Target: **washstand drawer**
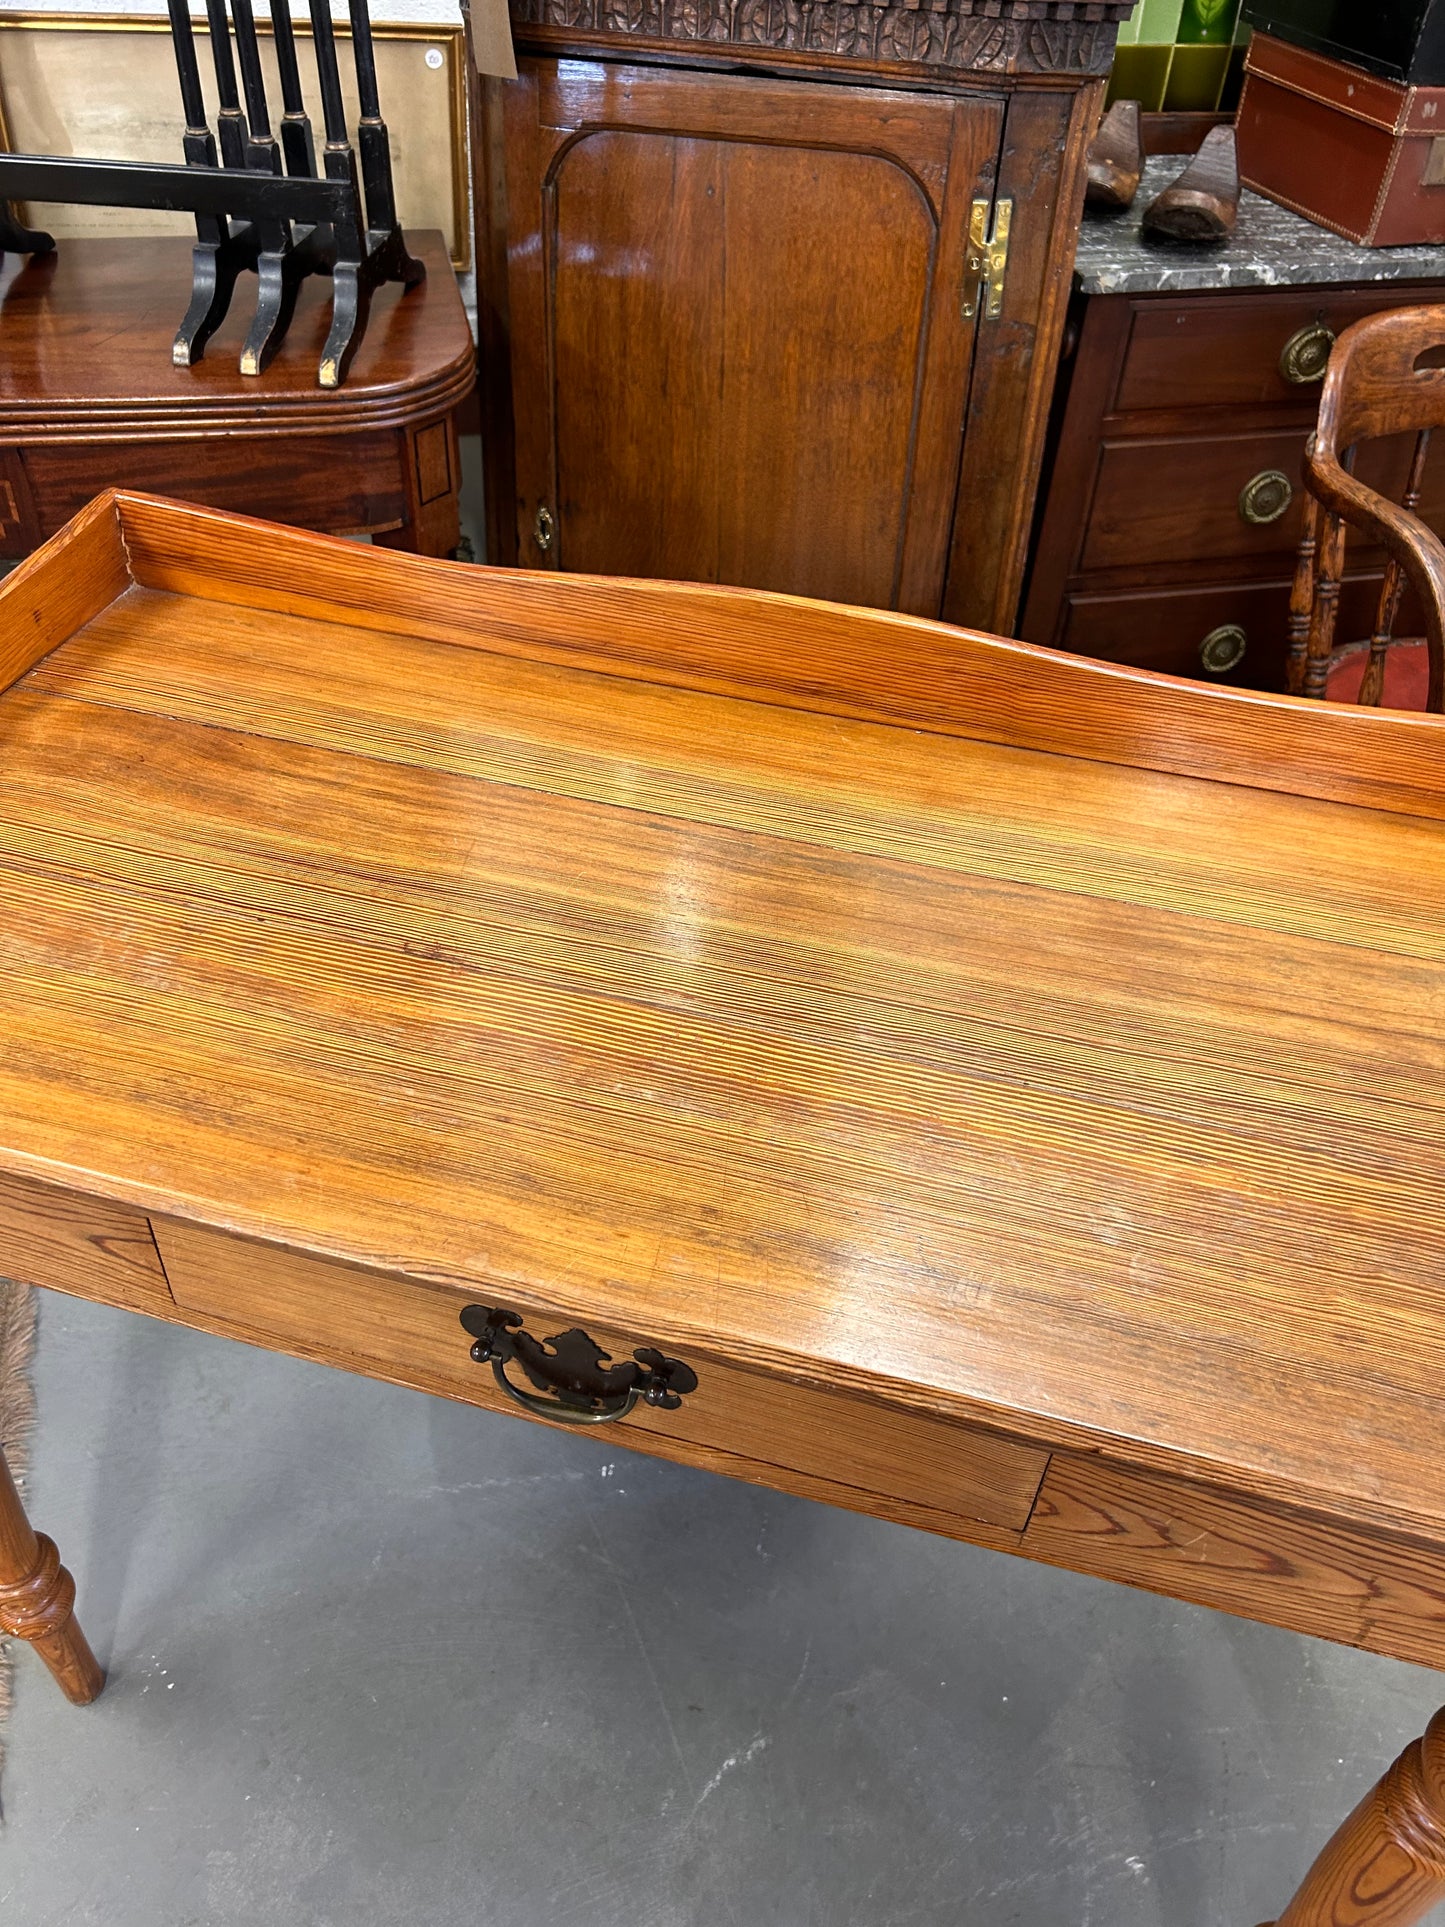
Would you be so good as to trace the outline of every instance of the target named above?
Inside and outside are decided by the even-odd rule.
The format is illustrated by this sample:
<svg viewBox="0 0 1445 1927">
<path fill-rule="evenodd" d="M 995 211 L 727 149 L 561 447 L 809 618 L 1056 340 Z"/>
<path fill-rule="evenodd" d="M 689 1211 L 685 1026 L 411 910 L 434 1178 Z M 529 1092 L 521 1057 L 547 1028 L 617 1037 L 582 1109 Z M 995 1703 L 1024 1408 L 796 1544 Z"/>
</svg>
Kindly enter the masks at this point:
<svg viewBox="0 0 1445 1927">
<path fill-rule="evenodd" d="M 1395 285 L 1351 292 L 1314 288 L 1256 294 L 1212 292 L 1201 297 L 1137 301 L 1131 318 L 1128 343 L 1113 406 L 1114 412 L 1178 410 L 1226 406 L 1240 407 L 1295 402 L 1313 416 L 1332 340 L 1356 320 L 1385 309 L 1445 301 L 1444 281 L 1418 291 Z"/>
<path fill-rule="evenodd" d="M 619 1445 L 651 1434 L 646 1449 L 666 1451 L 666 1443 L 718 1452 L 759 1467 L 780 1467 L 835 1489 L 817 1493 L 847 1504 L 849 1493 L 872 1493 L 1017 1531 L 1026 1521 L 1048 1457 L 1045 1451 L 986 1433 L 738 1369 L 668 1347 L 696 1371 L 697 1384 L 672 1411 L 639 1403 L 627 1415 L 594 1430 Z M 181 1223 L 155 1220 L 154 1232 L 176 1303 L 313 1356 L 493 1409 L 518 1409 L 497 1386 L 491 1366 L 474 1362 L 458 1314 L 471 1302 L 523 1314 L 527 1333 L 546 1339 L 577 1323 L 501 1295 L 496 1300 L 365 1271 Z M 587 1334 L 617 1362 L 656 1342 L 649 1332 L 621 1333 L 588 1323 Z M 507 1374 L 525 1393 L 533 1390 L 514 1362 Z"/>
<path fill-rule="evenodd" d="M 147 1217 L 126 1207 L 0 1173 L 0 1276 L 143 1311 L 168 1307 L 171 1301 Z"/>
<path fill-rule="evenodd" d="M 1162 563 L 1293 558 L 1300 539 L 1304 493 L 1301 477 L 1306 430 L 1224 437 L 1154 438 L 1107 442 L 1102 449 L 1082 561 L 1085 570 L 1102 571 Z M 1412 447 L 1407 437 L 1363 445 L 1355 472 L 1366 485 L 1397 500 L 1403 492 Z M 1445 528 L 1445 459 L 1432 459 L 1426 469 L 1419 513 L 1433 528 Z M 1352 555 L 1372 553 L 1353 545 Z"/>
</svg>

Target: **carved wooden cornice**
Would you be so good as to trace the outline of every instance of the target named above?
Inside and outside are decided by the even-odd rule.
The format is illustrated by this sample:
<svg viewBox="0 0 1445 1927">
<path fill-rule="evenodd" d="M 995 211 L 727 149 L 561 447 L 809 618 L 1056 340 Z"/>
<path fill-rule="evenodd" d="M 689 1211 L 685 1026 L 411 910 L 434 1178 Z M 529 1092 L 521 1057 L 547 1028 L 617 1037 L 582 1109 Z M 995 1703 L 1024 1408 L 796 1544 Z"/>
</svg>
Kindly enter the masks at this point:
<svg viewBox="0 0 1445 1927">
<path fill-rule="evenodd" d="M 1106 74 L 1111 63 L 1119 24 L 1130 15 L 1135 0 L 891 0 L 870 4 L 865 0 L 509 0 L 516 27 L 537 26 L 616 41 L 631 40 L 782 51 L 854 59 L 876 65 L 924 66 L 952 72 Z"/>
</svg>

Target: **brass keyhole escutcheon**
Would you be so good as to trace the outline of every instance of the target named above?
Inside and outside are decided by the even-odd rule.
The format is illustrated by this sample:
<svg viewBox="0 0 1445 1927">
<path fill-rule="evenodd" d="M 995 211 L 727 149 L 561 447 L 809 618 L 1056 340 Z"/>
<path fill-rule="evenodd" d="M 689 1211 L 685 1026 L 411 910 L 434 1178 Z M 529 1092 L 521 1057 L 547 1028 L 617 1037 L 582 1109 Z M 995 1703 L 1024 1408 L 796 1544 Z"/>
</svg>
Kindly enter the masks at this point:
<svg viewBox="0 0 1445 1927">
<path fill-rule="evenodd" d="M 1309 385 L 1323 379 L 1335 340 L 1334 331 L 1318 320 L 1301 328 L 1289 338 L 1281 352 L 1279 366 L 1282 377 L 1293 385 Z"/>
<path fill-rule="evenodd" d="M 1246 631 L 1238 624 L 1223 624 L 1210 631 L 1201 641 L 1199 651 L 1201 666 L 1208 675 L 1225 675 L 1238 666 L 1245 656 L 1248 640 Z"/>
<path fill-rule="evenodd" d="M 549 508 L 544 505 L 538 508 L 534 521 L 534 535 L 537 547 L 545 552 L 550 549 L 555 533 L 555 520 Z"/>
<path fill-rule="evenodd" d="M 1293 499 L 1293 488 L 1288 476 L 1279 470 L 1266 470 L 1257 474 L 1246 483 L 1240 494 L 1238 505 L 1240 517 L 1248 524 L 1260 526 L 1275 522 L 1286 513 Z"/>
</svg>

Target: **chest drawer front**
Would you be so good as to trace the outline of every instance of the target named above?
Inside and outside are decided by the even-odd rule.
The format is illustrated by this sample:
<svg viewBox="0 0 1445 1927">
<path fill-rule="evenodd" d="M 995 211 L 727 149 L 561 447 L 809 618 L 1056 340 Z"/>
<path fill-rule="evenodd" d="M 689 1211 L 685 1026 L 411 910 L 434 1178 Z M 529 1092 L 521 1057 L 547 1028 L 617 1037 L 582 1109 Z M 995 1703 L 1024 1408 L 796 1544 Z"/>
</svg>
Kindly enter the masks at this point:
<svg viewBox="0 0 1445 1927">
<path fill-rule="evenodd" d="M 1217 291 L 1192 299 L 1139 301 L 1135 306 L 1113 408 L 1116 413 L 1297 402 L 1312 415 L 1317 405 L 1329 339 L 1367 314 L 1390 308 L 1445 300 L 1445 282 L 1342 291 L 1319 287 L 1259 295 Z"/>
<path fill-rule="evenodd" d="M 139 1211 L 0 1174 L 0 1276 L 142 1311 L 168 1306 L 171 1300 L 147 1219 Z"/>
<path fill-rule="evenodd" d="M 1276 691 L 1284 688 L 1290 580 L 1283 578 L 1184 589 L 1066 597 L 1058 647 L 1080 654 L 1174 675 Z M 1338 633 L 1341 643 L 1368 638 L 1377 608 L 1381 582 L 1378 576 L 1349 577 L 1342 586 Z M 1412 635 L 1418 616 L 1412 597 L 1403 610 L 1398 632 Z"/>
<path fill-rule="evenodd" d="M 1145 439 L 1104 444 L 1082 561 L 1087 570 L 1106 570 L 1143 564 L 1290 555 L 1298 544 L 1301 522 L 1301 471 L 1306 433 L 1292 432 L 1211 438 Z M 1283 475 L 1291 496 L 1283 513 L 1264 523 L 1246 520 L 1240 498 L 1258 476 Z"/>
<path fill-rule="evenodd" d="M 1102 452 L 1083 556 L 1084 568 L 1099 571 L 1149 564 L 1287 558 L 1284 567 L 1291 567 L 1301 533 L 1303 486 L 1301 479 L 1306 430 L 1223 437 L 1153 438 L 1106 443 Z M 1361 482 L 1395 500 L 1402 496 L 1410 457 L 1408 438 L 1392 438 L 1361 446 L 1356 467 Z M 1430 462 L 1426 469 L 1419 513 L 1434 528 L 1445 526 L 1445 462 Z M 1348 552 L 1358 568 L 1370 553 L 1354 542 Z"/>
<path fill-rule="evenodd" d="M 1017 1530 L 1026 1522 L 1047 1458 L 1046 1452 L 1011 1441 L 678 1353 L 697 1372 L 698 1386 L 672 1411 L 637 1405 L 627 1417 L 594 1429 L 611 1444 L 634 1442 L 644 1433 L 655 1451 L 673 1440 L 828 1481 L 843 1504 L 848 1490 L 870 1493 Z M 177 1304 L 288 1343 L 310 1355 L 492 1409 L 518 1410 L 496 1387 L 490 1366 L 474 1364 L 458 1312 L 477 1295 L 430 1287 L 159 1219 L 154 1231 Z M 652 1333 L 621 1334 L 587 1324 L 588 1334 L 618 1361 L 657 1341 Z M 547 1338 L 576 1322 L 500 1297 L 496 1302 L 524 1315 L 527 1331 Z M 526 1380 L 512 1365 L 510 1374 L 527 1390 Z"/>
</svg>

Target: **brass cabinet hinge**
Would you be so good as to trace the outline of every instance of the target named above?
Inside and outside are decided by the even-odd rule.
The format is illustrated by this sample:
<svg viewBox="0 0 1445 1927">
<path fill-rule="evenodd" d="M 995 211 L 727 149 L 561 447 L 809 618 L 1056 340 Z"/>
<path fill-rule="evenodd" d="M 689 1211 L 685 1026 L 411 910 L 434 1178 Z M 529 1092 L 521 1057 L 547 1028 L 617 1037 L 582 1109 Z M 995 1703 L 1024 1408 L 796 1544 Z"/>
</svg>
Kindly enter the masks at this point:
<svg viewBox="0 0 1445 1927">
<path fill-rule="evenodd" d="M 968 319 L 981 312 L 985 319 L 998 319 L 1002 312 L 1004 281 L 1007 265 L 1013 206 L 1013 199 L 1002 199 L 993 205 L 992 224 L 990 229 L 990 200 L 977 197 L 971 207 L 965 290 L 962 306 L 962 315 Z"/>
</svg>

